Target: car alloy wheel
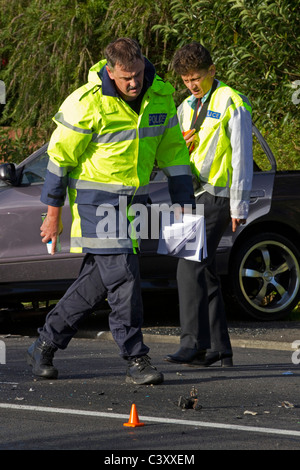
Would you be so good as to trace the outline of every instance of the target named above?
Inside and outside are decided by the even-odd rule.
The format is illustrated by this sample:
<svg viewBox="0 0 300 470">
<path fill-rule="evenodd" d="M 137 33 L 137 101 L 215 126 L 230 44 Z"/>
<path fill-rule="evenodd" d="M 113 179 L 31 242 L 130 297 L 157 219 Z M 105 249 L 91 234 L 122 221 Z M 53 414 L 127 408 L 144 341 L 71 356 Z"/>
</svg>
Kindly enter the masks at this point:
<svg viewBox="0 0 300 470">
<path fill-rule="evenodd" d="M 299 300 L 300 290 L 300 257 L 299 252 L 293 243 L 284 236 L 273 233 L 266 233 L 250 237 L 236 253 L 233 267 L 233 273 L 234 296 L 239 306 L 249 315 L 260 320 L 274 320 L 285 317 L 297 304 Z"/>
</svg>

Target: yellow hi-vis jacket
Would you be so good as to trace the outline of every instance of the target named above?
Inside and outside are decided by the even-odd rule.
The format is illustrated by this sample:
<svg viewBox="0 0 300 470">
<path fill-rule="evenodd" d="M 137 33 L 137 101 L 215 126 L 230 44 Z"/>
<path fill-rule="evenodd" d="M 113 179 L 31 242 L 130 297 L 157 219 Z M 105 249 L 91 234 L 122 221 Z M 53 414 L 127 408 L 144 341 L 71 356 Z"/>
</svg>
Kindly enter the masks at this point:
<svg viewBox="0 0 300 470">
<path fill-rule="evenodd" d="M 217 87 L 210 98 L 207 113 L 195 140 L 195 146 L 190 155 L 192 172 L 197 176 L 203 189 L 216 196 L 230 198 L 231 216 L 235 218 L 247 218 L 249 207 L 250 193 L 252 185 L 253 169 L 251 104 L 247 98 L 220 81 Z M 182 131 L 186 131 L 192 128 L 191 124 L 197 100 L 194 96 L 190 96 L 182 102 L 178 109 L 178 117 Z"/>
<path fill-rule="evenodd" d="M 179 127 L 176 109 L 172 95 L 174 90 L 170 83 L 166 83 L 156 75 L 153 65 L 145 58 L 145 69 L 144 84 L 146 88 L 138 114 L 119 96 L 113 83 L 107 73 L 104 60 L 93 66 L 90 70 L 87 84 L 73 92 L 64 102 L 54 118 L 57 126 L 51 137 L 48 149 L 49 161 L 46 178 L 41 197 L 42 202 L 51 206 L 59 207 L 64 204 L 67 188 L 73 220 L 71 231 L 71 252 L 101 254 L 135 252 L 136 243 L 129 237 L 119 236 L 117 220 L 115 234 L 99 235 L 99 223 L 106 207 L 115 208 L 118 219 L 120 197 L 127 198 L 127 207 L 134 203 L 147 203 L 150 175 L 155 161 L 162 168 L 169 178 L 169 188 L 172 202 L 183 205 L 193 203 L 192 177 L 189 162 L 189 155 Z"/>
</svg>

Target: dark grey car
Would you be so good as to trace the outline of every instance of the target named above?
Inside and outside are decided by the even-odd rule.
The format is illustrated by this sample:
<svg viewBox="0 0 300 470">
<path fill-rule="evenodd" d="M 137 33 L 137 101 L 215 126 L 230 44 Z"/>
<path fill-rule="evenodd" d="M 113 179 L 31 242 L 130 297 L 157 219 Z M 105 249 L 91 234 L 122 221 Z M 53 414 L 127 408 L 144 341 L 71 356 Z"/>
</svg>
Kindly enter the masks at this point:
<svg viewBox="0 0 300 470">
<path fill-rule="evenodd" d="M 259 157 L 260 167 L 255 165 L 254 177 L 249 217 L 246 225 L 240 227 L 234 235 L 229 227 L 220 243 L 217 256 L 219 273 L 222 278 L 222 284 L 228 309 L 234 309 L 261 320 L 271 320 L 281 318 L 291 311 L 300 299 L 300 257 L 299 253 L 300 227 L 300 207 L 299 200 L 300 172 L 276 172 L 276 162 L 269 147 L 257 129 L 253 126 L 256 153 Z M 47 208 L 40 201 L 41 191 L 45 176 L 48 158 L 46 145 L 15 167 L 13 164 L 1 164 L 0 172 L 0 308 L 19 302 L 59 298 L 76 277 L 79 271 L 83 255 L 69 254 L 69 237 L 71 218 L 68 203 L 63 208 L 64 231 L 61 236 L 62 251 L 54 256 L 48 255 L 46 247 L 41 241 L 40 235 L 41 215 Z M 157 240 L 142 240 L 140 263 L 141 267 L 142 285 L 143 289 L 157 289 L 176 288 L 176 258 L 157 255 Z M 170 203 L 167 181 L 162 171 L 153 169 L 150 186 L 150 200 L 154 204 Z"/>
</svg>

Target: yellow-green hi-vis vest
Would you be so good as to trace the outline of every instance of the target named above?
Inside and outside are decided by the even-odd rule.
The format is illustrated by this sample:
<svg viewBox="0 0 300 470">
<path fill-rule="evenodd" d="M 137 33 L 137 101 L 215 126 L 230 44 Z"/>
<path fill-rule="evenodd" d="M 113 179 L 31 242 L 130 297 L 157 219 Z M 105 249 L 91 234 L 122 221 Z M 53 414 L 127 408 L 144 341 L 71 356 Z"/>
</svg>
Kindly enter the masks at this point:
<svg viewBox="0 0 300 470">
<path fill-rule="evenodd" d="M 241 190 L 240 193 L 235 195 L 236 200 L 241 199 L 249 200 L 251 185 L 251 175 L 253 163 L 252 158 L 252 141 L 251 120 L 252 108 L 248 99 L 237 91 L 224 84 L 223 82 L 219 82 L 219 85 L 210 98 L 207 114 L 201 127 L 196 136 L 194 149 L 190 156 L 192 172 L 197 175 L 204 189 L 216 196 L 231 197 L 230 193 L 230 189 L 232 185 L 233 165 L 232 158 L 232 147 L 230 137 L 228 130 L 228 125 L 235 112 L 241 108 L 249 113 L 248 126 L 241 126 L 239 139 L 243 139 L 243 132 L 247 132 L 248 148 L 247 152 L 249 156 L 245 155 L 238 161 L 237 158 L 237 165 L 243 165 L 243 158 L 248 158 L 247 164 L 249 168 L 249 181 L 246 185 L 245 191 Z M 186 131 L 191 128 L 191 123 L 194 111 L 192 103 L 195 104 L 195 97 L 188 97 L 178 108 L 178 117 L 182 131 Z"/>
<path fill-rule="evenodd" d="M 188 204 L 193 203 L 193 195 L 188 151 L 179 127 L 176 108 L 172 96 L 174 90 L 172 86 L 158 77 L 152 64 L 145 59 L 145 80 L 149 83 L 142 100 L 139 115 L 134 111 L 118 94 L 106 71 L 105 60 L 91 67 L 88 83 L 75 91 L 64 102 L 54 118 L 57 128 L 53 133 L 48 147 L 49 163 L 41 198 L 42 202 L 51 206 L 59 207 L 64 204 L 67 188 L 72 216 L 71 239 L 71 252 L 89 252 L 99 254 L 134 252 L 137 244 L 133 237 L 119 236 L 118 217 L 114 228 L 114 233 L 99 234 L 99 225 L 103 219 L 105 211 L 114 208 L 119 211 L 120 197 L 125 198 L 127 208 L 134 203 L 144 203 L 148 200 L 149 180 L 155 162 L 168 176 L 170 193 L 173 203 Z"/>
</svg>

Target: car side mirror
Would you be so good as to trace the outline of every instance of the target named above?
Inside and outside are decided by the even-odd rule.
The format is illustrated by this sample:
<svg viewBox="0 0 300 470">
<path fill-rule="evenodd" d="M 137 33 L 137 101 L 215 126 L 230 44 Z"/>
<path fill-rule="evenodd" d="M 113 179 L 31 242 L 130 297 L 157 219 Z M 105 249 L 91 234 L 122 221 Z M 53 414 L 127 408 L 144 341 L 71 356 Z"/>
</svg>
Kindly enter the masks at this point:
<svg viewBox="0 0 300 470">
<path fill-rule="evenodd" d="M 6 184 L 10 185 L 14 185 L 16 182 L 16 171 L 15 164 L 11 163 L 4 163 L 0 165 L 0 180 L 4 181 Z"/>
</svg>

